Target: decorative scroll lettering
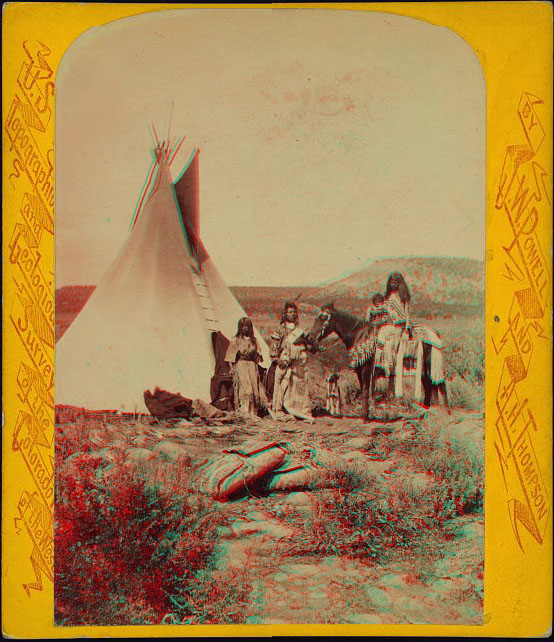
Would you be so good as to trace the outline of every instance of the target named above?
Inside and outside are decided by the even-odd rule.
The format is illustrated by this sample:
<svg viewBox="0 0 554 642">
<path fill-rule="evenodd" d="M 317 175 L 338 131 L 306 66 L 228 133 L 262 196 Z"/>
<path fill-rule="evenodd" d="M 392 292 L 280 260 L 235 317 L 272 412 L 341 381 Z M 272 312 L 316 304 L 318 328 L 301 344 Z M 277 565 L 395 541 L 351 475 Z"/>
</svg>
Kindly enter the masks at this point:
<svg viewBox="0 0 554 642">
<path fill-rule="evenodd" d="M 518 394 L 518 387 L 527 378 L 535 352 L 548 337 L 545 332 L 547 303 L 551 285 L 550 262 L 541 245 L 537 230 L 540 220 L 547 215 L 551 207 L 547 173 L 536 159 L 546 135 L 537 110 L 544 102 L 535 95 L 523 92 L 518 107 L 518 116 L 522 126 L 525 143 L 507 146 L 494 206 L 507 218 L 511 232 L 509 243 L 503 246 L 503 276 L 515 285 L 509 314 L 500 338 L 492 341 L 495 354 L 503 363 L 496 399 L 497 418 L 496 423 L 495 444 L 508 496 L 508 510 L 515 537 L 523 551 L 521 527 L 525 528 L 539 545 L 543 543 L 550 510 L 550 501 L 534 446 L 537 433 L 550 427 L 538 425 L 533 409 L 533 400 Z"/>
</svg>

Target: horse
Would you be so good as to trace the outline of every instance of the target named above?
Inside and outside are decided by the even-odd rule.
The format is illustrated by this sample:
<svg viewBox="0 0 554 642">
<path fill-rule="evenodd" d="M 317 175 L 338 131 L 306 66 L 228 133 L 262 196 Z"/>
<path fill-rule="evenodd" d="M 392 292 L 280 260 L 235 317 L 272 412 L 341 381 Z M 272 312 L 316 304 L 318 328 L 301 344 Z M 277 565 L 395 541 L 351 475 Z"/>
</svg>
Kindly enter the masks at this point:
<svg viewBox="0 0 554 642">
<path fill-rule="evenodd" d="M 360 319 L 347 312 L 336 310 L 332 302 L 321 307 L 311 328 L 306 335 L 307 342 L 313 352 L 320 350 L 319 342 L 334 332 L 344 344 L 347 350 L 351 351 L 355 346 L 363 345 L 365 340 L 369 337 L 372 327 L 370 321 Z M 373 389 L 375 365 L 375 348 L 362 349 L 364 358 L 357 360 L 356 364 L 351 366 L 355 370 L 360 386 L 362 402 L 362 418 L 367 422 L 369 418 L 370 399 L 373 403 Z M 429 409 L 432 399 L 438 399 L 438 391 L 442 394 L 446 407 L 450 413 L 444 376 L 440 381 L 434 381 L 432 375 L 432 352 L 434 347 L 429 343 L 422 341 L 423 353 L 423 363 L 421 381 L 424 391 L 424 399 L 423 406 Z"/>
</svg>

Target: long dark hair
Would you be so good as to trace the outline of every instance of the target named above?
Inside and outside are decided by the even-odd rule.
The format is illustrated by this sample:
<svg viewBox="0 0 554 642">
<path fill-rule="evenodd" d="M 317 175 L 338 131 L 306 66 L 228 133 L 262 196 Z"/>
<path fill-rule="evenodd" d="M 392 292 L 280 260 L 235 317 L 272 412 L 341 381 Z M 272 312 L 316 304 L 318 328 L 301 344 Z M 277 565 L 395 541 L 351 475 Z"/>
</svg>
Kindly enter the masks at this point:
<svg viewBox="0 0 554 642">
<path fill-rule="evenodd" d="M 297 305 L 293 302 L 285 302 L 281 313 L 281 318 L 280 322 L 283 323 L 286 321 L 286 316 L 287 310 L 291 308 L 295 310 L 297 314 L 297 319 L 298 317 L 298 309 Z"/>
<path fill-rule="evenodd" d="M 249 337 L 256 342 L 254 335 L 253 325 L 252 320 L 248 317 L 243 317 L 239 319 L 238 324 L 237 330 L 236 337 L 243 336 L 243 331 L 246 327 L 249 330 L 245 335 Z"/>
<path fill-rule="evenodd" d="M 388 299 L 392 291 L 390 287 L 390 283 L 393 278 L 399 282 L 398 293 L 402 302 L 405 303 L 409 303 L 411 299 L 409 289 L 404 278 L 402 274 L 398 272 L 390 274 L 388 278 L 386 288 L 385 299 Z"/>
</svg>

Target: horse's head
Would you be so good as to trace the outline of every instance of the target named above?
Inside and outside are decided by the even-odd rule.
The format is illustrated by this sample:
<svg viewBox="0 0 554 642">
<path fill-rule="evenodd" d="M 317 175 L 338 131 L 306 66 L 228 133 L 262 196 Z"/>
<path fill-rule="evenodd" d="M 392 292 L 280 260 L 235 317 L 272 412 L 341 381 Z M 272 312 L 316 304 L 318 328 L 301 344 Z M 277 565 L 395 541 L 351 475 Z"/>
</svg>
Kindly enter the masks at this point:
<svg viewBox="0 0 554 642">
<path fill-rule="evenodd" d="M 319 348 L 319 342 L 336 330 L 335 325 L 335 315 L 336 311 L 332 302 L 321 307 L 310 330 L 307 334 L 308 344 L 311 344 L 316 352 Z"/>
</svg>

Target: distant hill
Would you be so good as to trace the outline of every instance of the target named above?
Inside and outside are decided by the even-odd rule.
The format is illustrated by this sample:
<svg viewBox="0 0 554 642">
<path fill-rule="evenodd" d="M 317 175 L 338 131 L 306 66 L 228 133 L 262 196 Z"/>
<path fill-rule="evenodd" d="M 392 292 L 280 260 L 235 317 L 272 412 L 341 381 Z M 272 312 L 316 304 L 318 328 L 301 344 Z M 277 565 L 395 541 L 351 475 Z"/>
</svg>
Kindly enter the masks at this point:
<svg viewBox="0 0 554 642">
<path fill-rule="evenodd" d="M 432 257 L 402 257 L 377 259 L 353 273 L 318 287 L 310 293 L 309 298 L 333 299 L 337 302 L 357 300 L 367 306 L 375 292 L 385 293 L 386 282 L 390 273 L 397 271 L 403 274 L 409 286 L 412 298 L 412 310 L 417 316 L 442 315 L 466 315 L 482 314 L 484 302 L 484 262 L 472 259 Z"/>
<path fill-rule="evenodd" d="M 295 300 L 300 294 L 302 297 L 301 303 L 307 300 L 306 295 L 313 291 L 313 287 L 300 286 L 296 287 L 239 286 L 231 286 L 230 289 L 249 315 L 257 319 L 262 315 L 267 315 L 270 311 L 274 319 L 278 319 L 282 304 L 287 300 Z M 87 285 L 73 285 L 62 287 L 56 290 L 56 315 L 55 319 L 56 331 L 56 342 L 60 339 L 93 293 L 95 286 Z M 312 304 L 316 304 L 318 300 L 314 299 Z"/>
<path fill-rule="evenodd" d="M 344 277 L 318 287 L 305 287 L 232 286 L 231 290 L 250 316 L 257 319 L 269 313 L 276 319 L 284 301 L 298 298 L 304 314 L 310 314 L 316 306 L 333 300 L 337 306 L 362 316 L 374 293 L 378 291 L 384 293 L 388 275 L 395 270 L 401 272 L 406 279 L 412 295 L 411 309 L 414 316 L 421 318 L 430 318 L 438 316 L 469 316 L 482 315 L 484 303 L 484 262 L 468 259 L 412 257 L 378 259 Z M 56 291 L 56 341 L 61 337 L 94 291 L 94 286 L 64 286 Z"/>
<path fill-rule="evenodd" d="M 56 342 L 61 338 L 73 320 L 83 307 L 93 293 L 96 286 L 80 285 L 74 286 L 65 286 L 56 290 L 55 295 L 55 318 Z"/>
</svg>

